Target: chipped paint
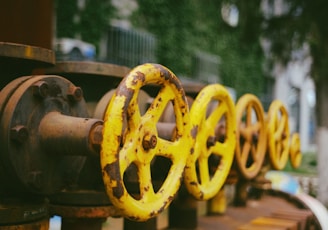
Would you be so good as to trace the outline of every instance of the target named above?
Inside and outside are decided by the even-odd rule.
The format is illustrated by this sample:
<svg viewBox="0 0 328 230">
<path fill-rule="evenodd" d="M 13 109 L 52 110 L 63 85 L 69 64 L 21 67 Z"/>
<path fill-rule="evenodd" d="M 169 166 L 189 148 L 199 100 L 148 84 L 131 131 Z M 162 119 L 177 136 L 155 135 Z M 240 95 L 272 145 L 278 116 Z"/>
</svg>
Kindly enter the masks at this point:
<svg viewBox="0 0 328 230">
<path fill-rule="evenodd" d="M 180 187 L 187 158 L 192 147 L 190 143 L 190 129 L 189 110 L 185 93 L 179 80 L 172 72 L 165 67 L 158 64 L 144 64 L 135 68 L 122 80 L 106 110 L 103 133 L 103 138 L 101 156 L 102 167 L 104 172 L 103 175 L 107 193 L 113 204 L 115 206 L 122 211 L 122 215 L 134 221 L 144 221 L 157 215 L 167 208 Z M 175 133 L 177 137 L 171 142 L 170 147 L 157 136 L 156 123 L 160 116 L 156 114 L 157 110 L 161 111 L 163 107 L 162 103 L 166 103 L 172 101 L 176 115 L 176 129 Z M 146 168 L 150 167 L 151 160 L 156 154 L 170 158 L 172 163 L 170 171 L 161 188 L 156 194 L 153 190 L 152 180 L 142 178 L 151 178 L 151 176 L 144 173 L 151 173 Z M 137 100 L 137 96 L 142 86 L 148 84 L 158 84 L 162 87 L 156 99 L 149 108 L 150 112 L 141 117 L 133 115 L 139 110 Z M 123 181 L 123 176 L 132 159 L 138 169 L 139 184 L 141 192 L 137 200 L 126 190 Z M 123 144 L 117 136 L 122 136 L 123 121 L 126 119 L 128 126 L 124 133 Z M 144 148 L 139 147 L 143 144 Z M 143 170 L 139 169 L 143 166 Z"/>
</svg>

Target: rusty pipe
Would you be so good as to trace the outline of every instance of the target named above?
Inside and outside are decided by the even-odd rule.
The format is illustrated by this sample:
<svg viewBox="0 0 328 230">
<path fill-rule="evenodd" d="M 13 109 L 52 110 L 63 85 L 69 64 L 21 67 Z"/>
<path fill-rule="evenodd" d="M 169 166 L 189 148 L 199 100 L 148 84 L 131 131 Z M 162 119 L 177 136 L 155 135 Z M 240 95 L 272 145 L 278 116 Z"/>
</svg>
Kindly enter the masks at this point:
<svg viewBox="0 0 328 230">
<path fill-rule="evenodd" d="M 86 118 L 75 117 L 64 115 L 58 112 L 50 112 L 44 116 L 39 125 L 39 130 L 40 140 L 43 148 L 45 148 L 47 152 L 64 155 L 78 155 L 82 156 L 89 155 L 99 155 L 99 153 L 95 147 L 92 142 L 96 135 L 90 135 L 94 133 L 94 130 L 99 130 L 100 125 L 102 128 L 103 121 L 98 119 Z"/>
<path fill-rule="evenodd" d="M 50 112 L 44 116 L 39 125 L 39 132 L 41 143 L 48 152 L 65 155 L 78 155 L 82 156 L 87 155 L 92 155 L 99 156 L 102 137 L 103 121 L 98 119 L 74 117 L 65 115 L 58 112 Z M 159 137 L 168 140 L 173 140 L 176 127 L 176 123 L 164 122 L 158 122 L 156 125 Z M 219 137 L 224 134 L 219 132 L 217 137 L 219 142 Z"/>
</svg>

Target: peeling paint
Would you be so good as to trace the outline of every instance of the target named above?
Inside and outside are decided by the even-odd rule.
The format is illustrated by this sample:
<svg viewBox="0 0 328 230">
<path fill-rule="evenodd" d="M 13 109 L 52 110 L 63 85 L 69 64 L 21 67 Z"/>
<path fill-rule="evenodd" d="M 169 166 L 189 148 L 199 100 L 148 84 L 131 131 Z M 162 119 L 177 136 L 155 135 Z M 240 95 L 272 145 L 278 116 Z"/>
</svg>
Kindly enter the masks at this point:
<svg viewBox="0 0 328 230">
<path fill-rule="evenodd" d="M 121 180 L 120 172 L 119 169 L 120 169 L 119 165 L 119 161 L 116 161 L 111 164 L 107 164 L 104 168 L 104 170 L 107 174 L 109 177 L 111 181 L 115 181 L 116 186 L 111 188 L 113 189 L 113 195 L 114 196 L 119 199 L 124 195 L 124 188 L 123 183 Z"/>
</svg>

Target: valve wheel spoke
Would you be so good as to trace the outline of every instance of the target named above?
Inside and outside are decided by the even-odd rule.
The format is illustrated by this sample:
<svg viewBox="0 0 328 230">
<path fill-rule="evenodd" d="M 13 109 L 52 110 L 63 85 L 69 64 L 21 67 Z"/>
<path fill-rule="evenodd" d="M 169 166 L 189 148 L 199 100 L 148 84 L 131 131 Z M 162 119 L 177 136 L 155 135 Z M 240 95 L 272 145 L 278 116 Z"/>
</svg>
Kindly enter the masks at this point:
<svg viewBox="0 0 328 230">
<path fill-rule="evenodd" d="M 144 164 L 140 163 L 142 164 L 137 164 L 138 170 L 139 185 L 140 191 L 140 196 L 145 200 L 150 200 L 154 199 L 155 195 L 152 182 L 150 166 L 149 164 Z"/>
<path fill-rule="evenodd" d="M 159 122 L 160 117 L 163 113 L 169 101 L 173 100 L 173 97 L 174 95 L 170 87 L 164 87 L 154 99 L 151 104 L 150 108 L 147 110 L 146 115 L 152 117 L 152 120 L 157 122 L 158 120 Z"/>
</svg>

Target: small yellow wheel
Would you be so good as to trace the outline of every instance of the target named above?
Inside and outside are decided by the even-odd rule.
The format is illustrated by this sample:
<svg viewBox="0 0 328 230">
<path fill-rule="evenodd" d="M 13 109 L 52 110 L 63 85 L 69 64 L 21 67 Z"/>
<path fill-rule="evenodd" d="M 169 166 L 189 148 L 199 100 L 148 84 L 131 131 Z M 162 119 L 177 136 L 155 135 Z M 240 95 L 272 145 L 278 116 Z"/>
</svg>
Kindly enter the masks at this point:
<svg viewBox="0 0 328 230">
<path fill-rule="evenodd" d="M 296 169 L 297 168 L 300 166 L 302 160 L 301 145 L 300 141 L 300 137 L 298 133 L 294 133 L 292 136 L 291 141 L 289 153 L 290 153 L 290 159 L 292 167 Z"/>
<path fill-rule="evenodd" d="M 107 107 L 104 119 L 103 136 L 103 141 L 101 145 L 101 163 L 103 178 L 107 193 L 113 205 L 117 207 L 124 217 L 128 218 L 135 221 L 144 221 L 159 214 L 170 204 L 179 188 L 188 155 L 191 151 L 189 111 L 184 91 L 178 78 L 168 69 L 158 64 L 144 64 L 133 69 L 121 82 Z M 174 114 L 176 118 L 176 128 L 174 140 L 170 141 L 160 138 L 158 132 L 156 125 L 160 118 L 167 104 L 172 101 L 174 108 Z M 170 168 L 164 181 L 158 189 L 154 187 L 152 178 L 151 163 L 156 156 L 169 159 L 172 163 Z M 145 113 L 141 114 L 138 104 L 138 95 L 142 86 L 149 85 L 159 85 L 160 89 L 158 94 L 154 99 Z M 137 177 L 137 186 L 133 185 L 131 190 L 128 183 L 124 179 L 125 174 L 129 174 L 129 170 L 132 165 L 138 171 L 133 175 Z M 127 128 L 123 125 L 126 120 Z"/>
<path fill-rule="evenodd" d="M 239 171 L 243 177 L 247 179 L 251 179 L 255 177 L 260 170 L 264 160 L 265 156 L 267 143 L 266 128 L 265 117 L 263 108 L 261 103 L 258 98 L 254 95 L 250 94 L 244 94 L 238 101 L 236 105 L 237 134 L 237 141 L 235 155 L 236 161 Z"/>
<path fill-rule="evenodd" d="M 196 98 L 192 105 L 190 113 L 191 124 L 191 135 L 195 142 L 193 153 L 188 157 L 184 180 L 187 189 L 197 200 L 208 200 L 218 193 L 229 173 L 233 160 L 236 140 L 235 133 L 236 129 L 234 104 L 227 90 L 222 85 L 214 84 L 203 88 Z M 216 158 L 217 164 L 213 166 L 211 165 Z M 219 136 L 220 128 L 225 128 Z"/>
<path fill-rule="evenodd" d="M 268 148 L 270 159 L 273 169 L 278 170 L 282 170 L 286 165 L 288 160 L 289 152 L 289 132 L 288 113 L 286 108 L 280 100 L 276 100 L 271 103 L 269 108 L 268 115 Z"/>
</svg>

